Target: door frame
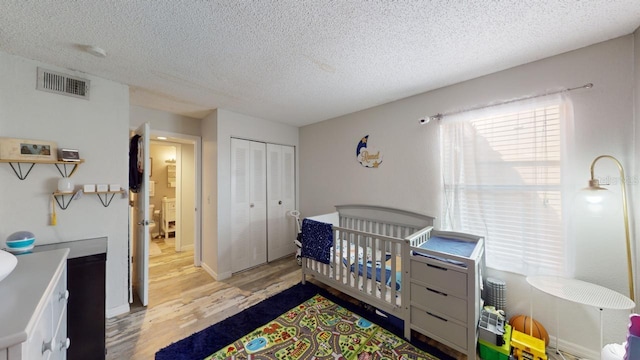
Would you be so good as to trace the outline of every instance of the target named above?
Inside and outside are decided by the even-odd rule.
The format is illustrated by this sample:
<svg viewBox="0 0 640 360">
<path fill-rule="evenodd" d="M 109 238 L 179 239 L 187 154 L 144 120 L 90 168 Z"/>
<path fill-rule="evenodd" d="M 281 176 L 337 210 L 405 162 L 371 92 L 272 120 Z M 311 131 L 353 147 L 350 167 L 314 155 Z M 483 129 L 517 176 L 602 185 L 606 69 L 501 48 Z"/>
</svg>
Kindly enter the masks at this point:
<svg viewBox="0 0 640 360">
<path fill-rule="evenodd" d="M 150 136 L 152 141 L 160 143 L 160 142 L 170 144 L 175 143 L 183 145 L 190 145 L 194 146 L 195 174 L 194 173 L 195 185 L 195 203 L 196 207 L 194 217 L 194 232 L 195 236 L 194 243 L 194 266 L 200 267 L 202 258 L 202 228 L 201 224 L 202 220 L 202 170 L 201 166 L 202 152 L 202 142 L 201 137 L 197 136 L 152 129 L 151 130 Z M 177 219 L 182 218 L 182 212 L 186 210 L 177 203 L 177 209 L 179 212 Z M 184 186 L 183 180 L 179 180 L 176 186 Z M 165 140 L 158 140 L 157 136 L 162 136 L 168 138 Z M 176 187 L 177 192 L 180 187 Z M 179 170 L 182 171 L 182 166 Z"/>
<path fill-rule="evenodd" d="M 202 170 L 201 166 L 202 152 L 202 137 L 158 130 L 152 128 L 149 133 L 150 139 L 160 136 L 165 136 L 174 143 L 189 144 L 194 146 L 195 170 L 194 178 L 196 184 L 195 195 L 195 203 L 196 207 L 194 217 L 194 232 L 195 236 L 194 243 L 194 266 L 201 267 L 202 251 L 202 221 L 201 217 L 202 211 Z M 132 237 L 136 226 L 133 215 L 136 209 L 135 207 L 131 207 L 129 214 L 129 245 L 129 259 L 128 263 L 129 271 L 129 303 L 133 303 L 133 270 L 131 263 L 133 255 L 131 246 L 133 238 Z M 130 127 L 129 132 L 130 138 L 135 132 L 138 127 Z"/>
</svg>

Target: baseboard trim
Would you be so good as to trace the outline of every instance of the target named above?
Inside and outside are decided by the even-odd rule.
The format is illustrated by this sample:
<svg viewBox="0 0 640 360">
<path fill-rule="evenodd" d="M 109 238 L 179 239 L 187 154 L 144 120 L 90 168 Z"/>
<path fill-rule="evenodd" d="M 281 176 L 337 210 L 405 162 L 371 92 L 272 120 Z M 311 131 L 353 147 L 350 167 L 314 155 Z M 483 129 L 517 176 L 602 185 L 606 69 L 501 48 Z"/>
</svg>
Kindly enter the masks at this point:
<svg viewBox="0 0 640 360">
<path fill-rule="evenodd" d="M 194 244 L 191 244 L 187 245 L 183 245 L 181 246 L 181 250 L 179 251 L 183 251 L 194 250 Z"/>
<path fill-rule="evenodd" d="M 110 318 L 130 312 L 130 308 L 129 304 L 125 304 L 112 308 L 106 309 L 106 318 Z"/>
<path fill-rule="evenodd" d="M 217 281 L 223 280 L 231 277 L 231 273 L 230 272 L 221 274 L 218 274 L 209 267 L 206 263 L 202 262 L 201 261 L 201 266 L 203 270 L 204 270 Z"/>
<path fill-rule="evenodd" d="M 600 351 L 595 351 L 576 344 L 559 339 L 558 346 L 563 353 L 567 353 L 580 358 L 593 359 L 599 359 L 601 355 Z M 556 347 L 556 338 L 550 335 L 550 342 L 548 347 L 547 352 L 556 352 L 555 345 Z"/>
</svg>

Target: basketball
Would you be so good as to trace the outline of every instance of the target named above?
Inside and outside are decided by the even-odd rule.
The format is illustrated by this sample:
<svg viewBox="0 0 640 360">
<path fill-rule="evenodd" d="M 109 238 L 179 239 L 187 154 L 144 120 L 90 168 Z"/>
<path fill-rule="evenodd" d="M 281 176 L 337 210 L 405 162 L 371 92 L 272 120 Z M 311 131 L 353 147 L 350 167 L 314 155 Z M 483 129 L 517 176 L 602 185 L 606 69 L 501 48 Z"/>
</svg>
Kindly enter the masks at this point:
<svg viewBox="0 0 640 360">
<path fill-rule="evenodd" d="M 514 329 L 521 332 L 539 339 L 544 340 L 545 346 L 549 344 L 549 337 L 548 333 L 544 327 L 540 323 L 534 319 L 528 316 L 524 315 L 515 315 L 509 319 L 509 323 L 512 327 Z"/>
</svg>

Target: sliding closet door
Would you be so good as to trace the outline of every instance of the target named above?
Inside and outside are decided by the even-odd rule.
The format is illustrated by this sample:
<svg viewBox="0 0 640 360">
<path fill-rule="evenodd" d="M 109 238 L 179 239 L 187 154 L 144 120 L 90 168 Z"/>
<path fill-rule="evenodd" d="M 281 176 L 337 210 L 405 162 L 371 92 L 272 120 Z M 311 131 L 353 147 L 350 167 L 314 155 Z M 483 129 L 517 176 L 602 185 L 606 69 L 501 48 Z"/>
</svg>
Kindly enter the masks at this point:
<svg viewBox="0 0 640 360">
<path fill-rule="evenodd" d="M 268 225 L 267 223 L 268 235 L 268 261 L 272 261 L 286 256 L 295 252 L 295 246 L 294 241 L 296 234 L 295 222 L 288 214 L 288 212 L 295 209 L 295 156 L 294 147 L 281 145 L 267 144 L 267 194 L 268 198 L 267 205 Z"/>
<path fill-rule="evenodd" d="M 232 271 L 236 272 L 267 262 L 266 204 L 266 145 L 262 143 L 236 139 L 231 139 L 231 216 L 232 222 L 231 226 L 232 248 Z"/>
</svg>

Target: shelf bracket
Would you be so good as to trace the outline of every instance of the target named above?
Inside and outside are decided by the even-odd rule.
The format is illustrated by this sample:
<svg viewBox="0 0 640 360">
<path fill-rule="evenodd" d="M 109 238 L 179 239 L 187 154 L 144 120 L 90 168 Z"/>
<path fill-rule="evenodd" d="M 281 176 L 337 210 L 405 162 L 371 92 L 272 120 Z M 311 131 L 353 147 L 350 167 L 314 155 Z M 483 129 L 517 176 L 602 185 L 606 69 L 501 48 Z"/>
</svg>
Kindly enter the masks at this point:
<svg viewBox="0 0 640 360">
<path fill-rule="evenodd" d="M 78 163 L 65 163 L 61 164 L 57 163 L 55 165 L 62 177 L 71 177 L 74 173 L 78 167 Z M 70 172 L 68 174 L 67 165 L 73 165 L 73 167 Z M 61 169 L 60 164 L 64 170 L 64 171 Z"/>
<path fill-rule="evenodd" d="M 113 199 L 116 193 L 110 193 L 112 194 L 106 193 L 104 193 L 104 200 L 103 197 L 102 198 L 101 194 L 96 194 L 104 207 L 108 207 Z M 109 196 L 110 194 L 110 198 Z"/>
<path fill-rule="evenodd" d="M 13 162 L 9 162 L 10 165 L 17 177 L 21 180 L 25 180 L 31 171 L 35 164 L 36 163 L 30 163 L 30 166 L 24 175 L 21 167 L 21 163 L 14 163 L 17 164 L 17 170 Z"/>
<path fill-rule="evenodd" d="M 54 194 L 54 197 L 58 205 L 62 210 L 66 210 L 74 198 L 74 194 L 70 194 L 70 196 L 68 202 L 65 203 L 65 195 L 61 194 Z M 61 199 L 62 202 L 61 203 L 59 199 Z"/>
</svg>

